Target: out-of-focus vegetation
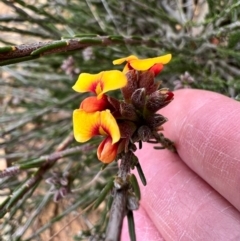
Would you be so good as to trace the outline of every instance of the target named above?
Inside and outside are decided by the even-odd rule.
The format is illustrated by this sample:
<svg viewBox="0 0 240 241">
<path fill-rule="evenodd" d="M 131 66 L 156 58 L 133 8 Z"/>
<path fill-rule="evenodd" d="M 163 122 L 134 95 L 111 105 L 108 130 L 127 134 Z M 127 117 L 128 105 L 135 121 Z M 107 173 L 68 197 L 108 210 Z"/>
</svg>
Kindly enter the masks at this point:
<svg viewBox="0 0 240 241">
<path fill-rule="evenodd" d="M 75 1 L 59 0 L 46 1 L 42 0 L 16 1 L 1 0 L 0 8 L 0 46 L 36 43 L 40 41 L 54 41 L 66 37 L 72 38 L 79 34 L 94 34 L 102 36 L 122 36 L 126 38 L 134 36 L 141 40 L 138 44 L 128 45 L 122 41 L 117 45 L 95 45 L 90 42 L 83 49 L 44 56 L 38 59 L 4 66 L 0 69 L 0 158 L 1 169 L 13 166 L 22 167 L 1 174 L 0 182 L 1 216 L 0 227 L 2 240 L 47 240 L 67 224 L 68 234 L 63 230 L 58 237 L 78 240 L 84 240 L 88 237 L 97 238 L 92 240 L 100 240 L 105 230 L 107 207 L 103 205 L 93 214 L 89 210 L 81 212 L 96 199 L 109 178 L 117 172 L 117 163 L 112 164 L 99 174 L 101 163 L 97 160 L 94 147 L 94 140 L 78 149 L 73 149 L 80 145 L 72 139 L 72 111 L 78 107 L 82 97 L 71 89 L 80 72 L 96 73 L 103 70 L 113 69 L 112 60 L 132 54 L 142 57 L 152 57 L 171 52 L 174 58 L 165 68 L 161 75 L 163 86 L 173 89 L 186 88 L 197 88 L 215 91 L 239 100 L 240 94 L 240 1 L 234 0 L 215 1 L 211 0 L 136 1 L 96 0 Z M 72 148 L 64 157 L 53 158 L 54 151 L 63 151 Z M 56 204 L 53 203 L 53 198 L 60 201 Z M 69 223 L 77 214 L 75 222 Z M 49 158 L 54 160 L 47 164 Z"/>
</svg>

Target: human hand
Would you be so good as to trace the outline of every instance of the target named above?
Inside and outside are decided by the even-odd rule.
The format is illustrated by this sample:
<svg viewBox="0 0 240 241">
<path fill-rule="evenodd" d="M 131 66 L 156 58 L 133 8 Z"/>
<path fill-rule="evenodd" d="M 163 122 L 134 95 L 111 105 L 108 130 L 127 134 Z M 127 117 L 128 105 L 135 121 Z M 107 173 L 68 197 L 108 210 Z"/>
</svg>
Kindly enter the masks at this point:
<svg viewBox="0 0 240 241">
<path fill-rule="evenodd" d="M 153 150 L 153 144 L 144 144 L 142 149 L 136 152 L 147 180 L 147 187 L 141 186 L 142 199 L 140 209 L 134 212 L 135 225 L 137 241 L 161 241 L 192 240 L 217 241 L 240 240 L 240 103 L 222 95 L 212 92 L 197 90 L 181 90 L 175 92 L 175 100 L 159 112 L 170 120 L 164 125 L 164 136 L 175 142 L 178 154 L 165 150 Z M 129 240 L 127 224 L 125 219 L 121 240 Z"/>
</svg>

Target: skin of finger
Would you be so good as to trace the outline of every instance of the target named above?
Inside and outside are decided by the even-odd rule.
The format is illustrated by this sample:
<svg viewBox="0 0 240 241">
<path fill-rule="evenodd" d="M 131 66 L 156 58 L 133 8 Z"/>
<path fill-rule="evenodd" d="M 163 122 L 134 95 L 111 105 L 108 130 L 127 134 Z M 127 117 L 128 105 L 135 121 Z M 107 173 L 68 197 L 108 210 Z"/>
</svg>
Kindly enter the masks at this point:
<svg viewBox="0 0 240 241">
<path fill-rule="evenodd" d="M 134 218 L 135 224 L 136 222 L 135 229 L 136 237 L 137 241 L 149 241 L 147 240 L 156 241 L 164 241 L 163 237 L 161 235 L 153 223 L 149 218 L 147 214 L 143 208 L 141 206 L 138 211 L 134 211 Z M 127 219 L 125 218 L 123 225 L 122 234 L 122 236 L 121 240 L 124 241 L 130 241 L 130 237 L 129 236 Z"/>
<path fill-rule="evenodd" d="M 143 196 L 141 206 L 146 209 L 148 214 L 153 221 L 156 227 L 163 235 L 166 240 L 239 240 L 239 213 L 217 193 L 188 168 L 184 165 L 180 159 L 175 161 L 171 159 L 173 154 L 162 150 L 162 152 L 153 150 L 151 145 L 144 145 L 144 148 L 137 153 L 149 184 L 145 187 L 141 187 Z M 165 128 L 165 135 L 175 140 L 177 147 L 181 149 L 181 144 L 177 139 L 178 124 L 183 122 L 185 118 L 184 116 L 188 110 L 182 102 L 185 100 L 187 104 L 195 98 L 195 102 L 192 106 L 192 112 L 197 111 L 197 107 L 207 105 L 208 102 L 221 100 L 222 96 L 212 93 L 192 90 L 188 91 L 178 91 L 175 96 L 175 100 L 167 107 L 161 113 L 168 117 L 169 121 Z M 141 225 L 141 219 L 136 219 L 136 226 Z M 139 235 L 146 234 L 146 231 L 139 229 Z M 152 240 L 151 232 L 148 232 L 149 237 L 144 240 Z M 174 120 L 174 128 L 170 122 Z M 180 102 L 173 105 L 176 100 Z M 181 163 L 182 167 L 176 167 Z M 126 240 L 124 235 L 122 240 Z"/>
<path fill-rule="evenodd" d="M 240 240 L 240 214 L 236 209 L 186 165 L 177 154 L 171 153 L 168 151 L 161 151 L 152 149 L 152 145 L 147 144 L 144 148 L 137 153 L 148 182 L 145 187 L 140 184 L 142 193 L 141 206 L 146 212 L 150 220 L 148 225 L 154 230 L 153 237 L 151 232 L 146 232 L 145 228 L 140 229 L 147 219 L 141 221 L 141 216 L 145 216 L 141 209 L 135 224 L 139 237 L 138 241 L 155 240 L 155 230 L 153 224 L 166 241 L 185 240 L 192 240 L 196 241 L 203 240 L 216 240 L 220 241 L 233 240 Z M 122 240 L 127 240 L 128 236 L 124 228 Z"/>
<path fill-rule="evenodd" d="M 172 103 L 160 112 L 170 120 L 164 125 L 165 131 L 165 135 L 175 142 L 177 149 L 179 155 L 185 163 L 231 203 L 240 211 L 240 194 L 239 190 L 240 184 L 240 109 L 240 103 L 222 95 L 208 91 L 196 90 L 181 90 L 175 92 L 175 97 Z"/>
</svg>

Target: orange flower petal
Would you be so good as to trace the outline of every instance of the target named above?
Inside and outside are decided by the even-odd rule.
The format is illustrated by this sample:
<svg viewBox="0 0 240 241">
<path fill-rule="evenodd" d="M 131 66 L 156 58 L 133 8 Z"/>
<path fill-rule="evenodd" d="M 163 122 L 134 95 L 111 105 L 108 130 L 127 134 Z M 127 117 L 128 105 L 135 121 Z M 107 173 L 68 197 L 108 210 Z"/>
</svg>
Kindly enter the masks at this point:
<svg viewBox="0 0 240 241">
<path fill-rule="evenodd" d="M 161 72 L 163 68 L 163 64 L 159 63 L 155 64 L 148 70 L 151 71 L 155 74 L 153 75 L 156 76 Z"/>
<path fill-rule="evenodd" d="M 118 89 L 123 87 L 127 84 L 127 80 L 125 75 L 120 71 L 116 70 L 112 70 L 108 71 L 103 71 L 98 74 L 92 74 L 84 73 L 80 74 L 80 75 L 77 81 L 73 87 L 74 90 L 78 92 L 93 92 L 100 98 L 102 97 L 103 93 L 105 93 L 108 91 Z"/>
<path fill-rule="evenodd" d="M 81 142 L 85 142 L 92 138 L 93 136 L 100 135 L 108 135 L 111 137 L 112 143 L 113 144 L 117 142 L 120 138 L 120 131 L 117 123 L 115 119 L 109 110 L 93 112 L 94 113 L 89 113 L 85 111 L 82 109 L 77 109 L 79 110 L 74 110 L 73 115 L 73 130 L 76 141 Z"/>
<path fill-rule="evenodd" d="M 111 137 L 107 137 L 101 142 L 97 150 L 97 153 L 98 159 L 104 163 L 111 163 L 116 157 L 118 150 L 118 143 L 112 144 L 112 140 Z"/>
<path fill-rule="evenodd" d="M 99 99 L 95 96 L 88 97 L 81 102 L 80 109 L 82 109 L 87 112 L 93 112 L 100 111 L 104 110 L 109 109 L 110 105 L 106 96 L 107 95 L 103 95 L 102 98 Z"/>
</svg>

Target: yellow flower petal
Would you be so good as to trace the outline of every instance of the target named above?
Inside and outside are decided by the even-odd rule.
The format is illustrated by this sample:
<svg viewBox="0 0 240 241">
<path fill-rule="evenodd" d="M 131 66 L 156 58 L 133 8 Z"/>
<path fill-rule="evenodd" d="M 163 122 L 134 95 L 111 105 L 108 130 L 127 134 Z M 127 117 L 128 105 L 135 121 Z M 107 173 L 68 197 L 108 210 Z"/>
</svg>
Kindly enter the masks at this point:
<svg viewBox="0 0 240 241">
<path fill-rule="evenodd" d="M 102 135 L 108 135 L 108 133 L 104 130 L 102 126 L 100 126 L 99 129 L 99 133 Z"/>
<path fill-rule="evenodd" d="M 165 64 L 166 64 L 171 60 L 172 56 L 171 54 L 169 54 L 162 56 L 153 58 L 143 59 L 131 60 L 129 63 L 133 69 L 137 70 L 142 71 L 148 70 L 150 68 L 155 64 L 160 64 L 158 63 Z"/>
<path fill-rule="evenodd" d="M 116 120 L 110 112 L 109 110 L 106 110 L 101 112 L 101 126 L 106 133 L 108 133 L 109 137 L 110 135 L 112 139 L 112 144 L 116 143 L 120 138 L 120 131 L 117 123 Z"/>
<path fill-rule="evenodd" d="M 92 113 L 85 112 L 85 111 L 81 109 L 76 109 L 78 110 L 74 110 L 73 115 L 73 131 L 76 141 L 81 142 L 85 142 L 92 138 L 94 136 L 99 134 L 99 127 L 101 123 L 100 114 L 100 112 L 99 111 Z"/>
<path fill-rule="evenodd" d="M 123 87 L 127 84 L 127 79 L 125 75 L 125 74 L 120 71 L 116 70 L 113 70 L 109 71 L 104 71 L 103 74 L 102 78 L 103 88 L 101 93 L 97 93 L 98 97 L 99 97 L 103 96 L 101 95 L 109 91 L 122 88 Z"/>
<path fill-rule="evenodd" d="M 97 74 L 95 74 L 81 73 L 77 81 L 73 87 L 74 90 L 78 92 L 94 92 L 100 99 L 102 95 L 102 94 L 107 92 L 108 91 L 118 89 L 123 87 L 127 84 L 127 80 L 125 75 L 120 71 L 116 70 L 113 70 L 109 71 L 103 71 Z"/>
<path fill-rule="evenodd" d="M 77 81 L 73 87 L 72 88 L 77 92 L 81 92 L 79 93 L 86 92 L 92 92 L 96 93 L 96 89 L 100 86 L 97 85 L 101 84 L 101 80 L 103 72 L 99 72 L 101 73 L 95 74 L 81 73 L 79 76 Z"/>
<path fill-rule="evenodd" d="M 134 69 L 139 71 L 143 71 L 147 70 L 156 64 L 166 64 L 171 60 L 172 56 L 171 54 L 167 54 L 167 55 L 151 58 L 145 59 L 138 59 L 136 56 L 132 55 L 124 58 L 118 59 L 113 61 L 113 64 L 116 65 L 121 64 L 126 61 L 127 63 L 124 68 L 123 73 L 125 73 L 129 71 L 130 69 Z"/>
<path fill-rule="evenodd" d="M 108 135 L 110 136 L 112 140 L 112 144 L 116 143 L 120 138 L 120 131 L 117 123 L 115 119 L 109 110 L 102 111 L 98 111 L 93 113 L 89 113 L 85 111 L 82 109 L 77 109 L 79 110 L 74 110 L 73 115 L 73 131 L 76 141 L 81 142 L 85 142 L 92 138 L 93 136 L 100 135 Z"/>
<path fill-rule="evenodd" d="M 130 70 L 128 62 L 124 67 L 123 71 L 121 71 L 125 74 Z"/>
<path fill-rule="evenodd" d="M 135 56 L 133 55 L 130 55 L 130 56 L 118 59 L 113 61 L 113 65 L 117 65 L 121 64 L 126 61 L 128 62 L 135 59 L 139 59 Z"/>
</svg>

